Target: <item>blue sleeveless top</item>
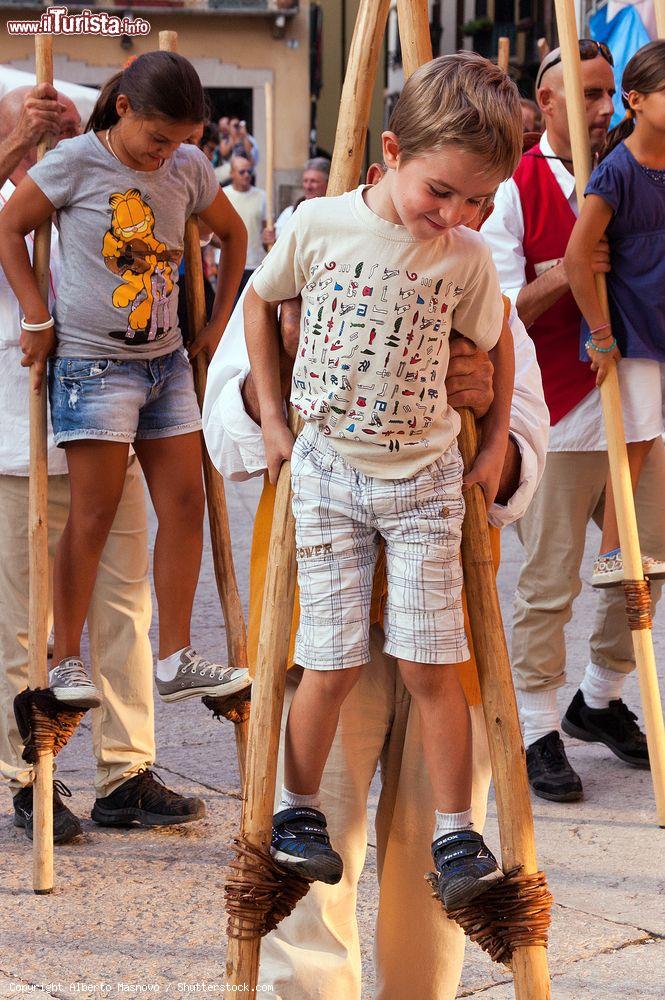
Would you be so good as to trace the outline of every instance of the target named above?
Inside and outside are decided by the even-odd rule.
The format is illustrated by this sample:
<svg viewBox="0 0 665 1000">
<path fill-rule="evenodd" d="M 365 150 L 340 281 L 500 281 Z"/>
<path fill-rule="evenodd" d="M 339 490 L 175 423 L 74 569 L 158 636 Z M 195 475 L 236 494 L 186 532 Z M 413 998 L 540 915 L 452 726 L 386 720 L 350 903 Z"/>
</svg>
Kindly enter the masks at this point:
<svg viewBox="0 0 665 1000">
<path fill-rule="evenodd" d="M 593 171 L 585 193 L 598 195 L 612 208 L 613 214 L 606 231 L 610 246 L 611 268 L 607 281 L 613 332 L 623 357 L 647 358 L 665 362 L 665 170 L 657 170 L 641 166 L 622 141 Z"/>
</svg>

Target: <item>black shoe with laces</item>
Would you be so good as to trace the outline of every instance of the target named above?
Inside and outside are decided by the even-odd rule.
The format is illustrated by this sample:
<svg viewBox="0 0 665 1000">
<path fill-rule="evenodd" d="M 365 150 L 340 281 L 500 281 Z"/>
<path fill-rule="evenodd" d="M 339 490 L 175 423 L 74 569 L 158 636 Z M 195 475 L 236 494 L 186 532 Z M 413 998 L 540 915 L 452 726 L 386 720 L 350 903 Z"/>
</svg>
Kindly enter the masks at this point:
<svg viewBox="0 0 665 1000">
<path fill-rule="evenodd" d="M 137 823 L 143 826 L 160 826 L 192 822 L 205 817 L 205 803 L 197 798 L 187 798 L 168 789 L 160 778 L 147 768 L 143 768 L 105 797 L 97 798 L 91 812 L 92 819 L 100 825 L 117 826 L 126 826 Z"/>
<path fill-rule="evenodd" d="M 486 891 L 496 882 L 502 879 L 503 875 L 492 852 L 485 846 L 481 833 L 468 829 L 443 834 L 432 843 L 432 853 L 437 875 L 437 894 L 446 909 L 452 909 L 465 905 Z"/>
<path fill-rule="evenodd" d="M 583 792 L 581 780 L 568 761 L 564 745 L 557 731 L 552 731 L 530 745 L 526 751 L 526 758 L 528 779 L 532 789 L 537 796 L 549 800 L 563 802 L 577 801 L 583 798 Z"/>
<path fill-rule="evenodd" d="M 63 802 L 61 796 L 71 797 L 71 792 L 60 780 L 53 780 L 53 843 L 58 845 L 67 843 L 82 833 L 80 821 Z M 25 830 L 27 838 L 33 840 L 33 824 L 34 820 L 33 803 L 33 785 L 22 788 L 13 798 L 14 812 L 14 825 Z"/>
<path fill-rule="evenodd" d="M 271 845 L 270 850 L 273 859 L 283 868 L 313 881 L 319 881 L 329 884 L 335 884 L 340 881 L 343 871 L 343 863 L 341 858 L 332 848 L 326 826 L 326 819 L 323 813 L 311 807 L 294 807 L 279 811 L 273 816 Z"/>
<path fill-rule="evenodd" d="M 604 744 L 621 760 L 635 767 L 650 768 L 646 737 L 637 724 L 637 716 L 631 712 L 621 699 L 611 700 L 607 709 L 593 709 L 587 706 L 582 691 L 578 689 L 562 720 L 562 728 L 565 733 L 575 738 L 588 742 L 599 742 Z"/>
</svg>

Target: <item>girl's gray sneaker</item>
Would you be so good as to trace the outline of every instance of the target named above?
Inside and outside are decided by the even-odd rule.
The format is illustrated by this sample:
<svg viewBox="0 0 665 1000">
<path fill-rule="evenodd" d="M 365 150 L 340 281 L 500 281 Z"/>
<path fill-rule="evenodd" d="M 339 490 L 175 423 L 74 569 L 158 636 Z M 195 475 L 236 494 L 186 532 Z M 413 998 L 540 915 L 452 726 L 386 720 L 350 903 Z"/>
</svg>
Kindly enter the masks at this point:
<svg viewBox="0 0 665 1000">
<path fill-rule="evenodd" d="M 156 676 L 156 685 L 161 698 L 166 702 L 172 702 L 192 697 L 212 696 L 219 697 L 234 694 L 251 686 L 248 669 L 228 667 L 208 661 L 200 655 L 190 646 L 182 651 L 176 674 L 172 680 L 165 681 Z"/>
<path fill-rule="evenodd" d="M 93 683 L 87 675 L 83 662 L 79 658 L 70 657 L 63 660 L 49 672 L 49 688 L 57 700 L 65 704 L 85 708 L 98 707 L 101 703 L 101 696 Z"/>
</svg>

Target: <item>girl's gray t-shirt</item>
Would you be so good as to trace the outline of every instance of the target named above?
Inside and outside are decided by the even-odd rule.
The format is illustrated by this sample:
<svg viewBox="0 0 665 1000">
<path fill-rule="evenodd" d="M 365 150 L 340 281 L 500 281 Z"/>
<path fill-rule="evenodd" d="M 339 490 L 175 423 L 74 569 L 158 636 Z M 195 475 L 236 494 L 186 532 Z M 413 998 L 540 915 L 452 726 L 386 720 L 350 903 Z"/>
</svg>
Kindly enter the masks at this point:
<svg viewBox="0 0 665 1000">
<path fill-rule="evenodd" d="M 116 160 L 92 131 L 73 139 L 63 140 L 27 173 L 56 208 L 60 238 L 61 274 L 54 311 L 58 357 L 148 360 L 174 351 L 183 344 L 177 316 L 179 267 L 182 257 L 186 218 L 211 206 L 220 188 L 209 160 L 196 146 L 182 145 L 155 171 L 136 171 Z"/>
</svg>

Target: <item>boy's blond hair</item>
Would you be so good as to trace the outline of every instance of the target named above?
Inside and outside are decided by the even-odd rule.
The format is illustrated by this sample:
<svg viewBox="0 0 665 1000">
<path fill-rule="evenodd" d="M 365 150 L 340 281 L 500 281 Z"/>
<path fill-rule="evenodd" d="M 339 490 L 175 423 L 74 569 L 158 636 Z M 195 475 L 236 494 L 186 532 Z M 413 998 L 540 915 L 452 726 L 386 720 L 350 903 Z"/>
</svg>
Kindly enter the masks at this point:
<svg viewBox="0 0 665 1000">
<path fill-rule="evenodd" d="M 439 57 L 419 67 L 407 81 L 391 115 L 389 128 L 398 138 L 401 162 L 439 151 L 449 144 L 485 158 L 488 170 L 500 172 L 504 180 L 512 175 L 521 157 L 523 134 L 520 95 L 514 83 L 499 67 L 472 51 Z"/>
</svg>

